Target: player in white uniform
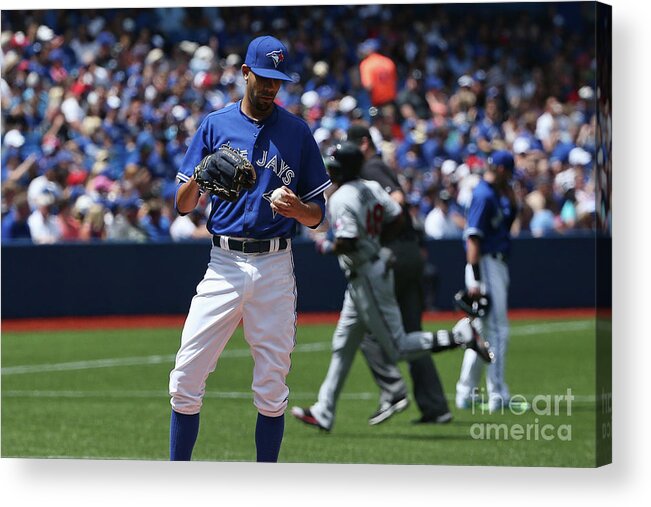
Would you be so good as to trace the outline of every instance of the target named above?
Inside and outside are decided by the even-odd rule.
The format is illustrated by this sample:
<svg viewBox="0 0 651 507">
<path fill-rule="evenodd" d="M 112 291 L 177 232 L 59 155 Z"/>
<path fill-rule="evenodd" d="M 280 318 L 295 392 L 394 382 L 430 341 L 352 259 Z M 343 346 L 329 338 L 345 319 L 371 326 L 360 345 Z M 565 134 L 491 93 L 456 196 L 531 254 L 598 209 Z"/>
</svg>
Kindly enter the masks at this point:
<svg viewBox="0 0 651 507">
<path fill-rule="evenodd" d="M 489 362 L 492 356 L 489 346 L 478 333 L 474 321 L 463 317 L 451 331 L 441 330 L 436 333 L 420 331 L 405 334 L 399 308 L 395 298 L 389 249 L 381 249 L 380 238 L 385 239 L 399 230 L 403 216 L 400 207 L 377 182 L 358 179 L 364 157 L 356 144 L 347 141 L 337 147 L 327 166 L 330 178 L 338 187 L 328 200 L 328 216 L 334 231 L 335 241 L 323 240 L 318 247 L 322 253 L 335 253 L 348 281 L 340 318 L 333 337 L 333 350 L 329 369 L 320 389 L 317 402 L 308 408 L 292 407 L 292 414 L 305 423 L 330 431 L 334 424 L 336 403 L 356 353 L 365 334 L 369 332 L 375 336 L 389 359 L 394 362 L 461 346 L 474 349 Z"/>
<path fill-rule="evenodd" d="M 257 414 L 255 436 L 258 462 L 277 462 L 284 431 L 284 413 L 288 402 L 289 390 L 285 381 L 290 368 L 296 330 L 296 289 L 291 248 L 291 240 L 298 222 L 307 227 L 316 227 L 321 223 L 325 209 L 324 190 L 330 185 L 319 149 L 307 124 L 302 120 L 274 103 L 282 81 L 292 81 L 285 71 L 288 50 L 277 38 L 264 35 L 253 40 L 249 45 L 242 73 L 247 86 L 243 99 L 206 116 L 191 141 L 177 177 L 179 181 L 175 202 L 179 214 L 187 214 L 196 207 L 201 191 L 193 176 L 195 166 L 226 144 L 246 156 L 253 165 L 256 173 L 255 185 L 243 192 L 234 203 L 211 195 L 211 214 L 206 227 L 213 236 L 208 267 L 193 299 L 183 330 L 174 368 L 170 374 L 169 388 L 172 410 L 170 425 L 170 460 L 190 460 L 199 430 L 199 420 L 208 376 L 216 367 L 223 350 L 240 321 L 254 360 L 252 391 Z"/>
</svg>

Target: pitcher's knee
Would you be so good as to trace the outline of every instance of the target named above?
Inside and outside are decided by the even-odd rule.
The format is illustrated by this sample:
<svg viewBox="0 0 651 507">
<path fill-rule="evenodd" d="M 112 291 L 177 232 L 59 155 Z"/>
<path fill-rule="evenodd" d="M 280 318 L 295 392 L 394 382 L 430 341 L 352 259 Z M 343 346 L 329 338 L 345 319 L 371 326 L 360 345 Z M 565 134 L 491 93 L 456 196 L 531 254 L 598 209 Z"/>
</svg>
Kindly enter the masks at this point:
<svg viewBox="0 0 651 507">
<path fill-rule="evenodd" d="M 203 389 L 199 386 L 195 385 L 182 375 L 175 371 L 170 374 L 169 393 L 171 398 L 170 402 L 174 410 L 179 413 L 191 415 L 199 412 L 202 406 L 203 394 Z"/>
<path fill-rule="evenodd" d="M 282 389 L 278 389 L 273 392 L 260 392 L 254 388 L 254 404 L 260 413 L 266 416 L 275 417 L 282 415 L 285 411 L 288 404 L 289 389 L 283 385 Z"/>
<path fill-rule="evenodd" d="M 170 397 L 171 395 L 170 403 L 173 409 L 180 414 L 191 415 L 199 413 L 202 405 L 202 397 L 191 396 L 177 392 L 170 391 Z"/>
</svg>

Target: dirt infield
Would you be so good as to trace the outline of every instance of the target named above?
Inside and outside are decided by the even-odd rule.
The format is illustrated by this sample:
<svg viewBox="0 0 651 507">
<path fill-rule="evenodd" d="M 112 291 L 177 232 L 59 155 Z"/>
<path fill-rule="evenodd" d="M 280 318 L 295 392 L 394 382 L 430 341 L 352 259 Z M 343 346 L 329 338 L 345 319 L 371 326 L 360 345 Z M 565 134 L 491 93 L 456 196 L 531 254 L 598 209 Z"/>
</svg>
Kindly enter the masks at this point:
<svg viewBox="0 0 651 507">
<path fill-rule="evenodd" d="M 37 319 L 2 319 L 1 324 L 1 330 L 8 332 L 48 331 L 69 330 L 89 330 L 143 328 L 182 328 L 186 315 L 147 315 L 145 316 L 112 316 L 41 318 Z M 546 319 L 561 319 L 596 318 L 596 312 L 594 308 L 579 308 L 577 309 L 533 309 L 513 310 L 509 312 L 509 318 L 513 320 Z M 329 313 L 300 313 L 298 319 L 298 324 L 335 324 L 339 315 L 336 311 Z M 423 317 L 424 322 L 434 322 L 459 318 L 462 314 L 458 312 L 448 311 L 444 312 L 426 312 Z"/>
</svg>

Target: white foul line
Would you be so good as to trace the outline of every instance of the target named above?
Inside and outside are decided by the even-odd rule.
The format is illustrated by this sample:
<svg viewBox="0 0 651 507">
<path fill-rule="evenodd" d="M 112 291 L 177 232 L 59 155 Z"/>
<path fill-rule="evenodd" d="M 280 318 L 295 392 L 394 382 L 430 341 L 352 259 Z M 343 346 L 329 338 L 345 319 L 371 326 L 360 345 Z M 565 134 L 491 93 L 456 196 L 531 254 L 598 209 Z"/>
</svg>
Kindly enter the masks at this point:
<svg viewBox="0 0 651 507">
<path fill-rule="evenodd" d="M 513 336 L 526 336 L 538 334 L 547 334 L 559 332 L 575 331 L 579 331 L 592 329 L 596 329 L 594 321 L 568 321 L 566 322 L 557 322 L 542 324 L 535 324 L 515 326 L 511 326 L 510 335 Z"/>
<path fill-rule="evenodd" d="M 14 390 L 10 391 L 3 391 L 3 397 L 20 398 L 59 398 L 78 399 L 87 398 L 146 399 L 169 398 L 168 392 L 162 391 L 74 391 L 70 390 L 52 391 Z M 240 392 L 207 390 L 203 398 L 222 399 L 252 399 L 252 392 Z M 379 395 L 375 392 L 358 392 L 356 393 L 341 393 L 340 398 L 346 400 L 375 400 Z M 291 392 L 289 397 L 293 400 L 315 400 L 317 393 Z M 572 400 L 576 402 L 596 402 L 596 395 L 573 395 Z M 528 401 L 539 395 L 517 393 Z M 449 402 L 454 400 L 454 394 L 449 393 L 445 395 Z"/>
<path fill-rule="evenodd" d="M 158 364 L 167 363 L 173 364 L 176 355 L 154 355 L 150 356 L 116 358 L 50 364 L 32 365 L 26 365 L 7 367 L 1 369 L 2 375 L 8 375 L 49 372 L 53 372 L 81 370 L 112 367 L 154 365 Z M 318 352 L 328 350 L 331 348 L 331 343 L 322 342 L 303 345 L 298 345 L 293 352 Z M 234 358 L 241 357 L 250 357 L 250 352 L 248 348 L 246 349 L 239 349 L 225 350 L 221 356 Z"/>
<path fill-rule="evenodd" d="M 6 367 L 0 370 L 3 375 L 12 375 L 34 373 L 69 371 L 128 366 L 143 366 L 167 363 L 173 363 L 176 355 L 153 355 L 149 356 L 116 358 L 37 365 L 25 365 Z M 595 325 L 593 321 L 569 321 L 543 324 L 512 326 L 510 332 L 511 336 L 526 336 L 567 331 L 574 331 L 594 329 Z M 331 348 L 331 342 L 318 342 L 302 345 L 296 345 L 294 353 L 322 352 Z M 222 357 L 227 358 L 250 357 L 250 350 L 246 349 L 240 349 L 224 350 Z"/>
<path fill-rule="evenodd" d="M 155 356 L 132 357 L 105 359 L 60 363 L 35 365 L 26 365 L 2 368 L 1 373 L 5 375 L 33 373 L 66 371 L 125 366 L 138 366 L 159 364 L 169 362 L 174 360 L 175 355 L 153 355 Z"/>
</svg>

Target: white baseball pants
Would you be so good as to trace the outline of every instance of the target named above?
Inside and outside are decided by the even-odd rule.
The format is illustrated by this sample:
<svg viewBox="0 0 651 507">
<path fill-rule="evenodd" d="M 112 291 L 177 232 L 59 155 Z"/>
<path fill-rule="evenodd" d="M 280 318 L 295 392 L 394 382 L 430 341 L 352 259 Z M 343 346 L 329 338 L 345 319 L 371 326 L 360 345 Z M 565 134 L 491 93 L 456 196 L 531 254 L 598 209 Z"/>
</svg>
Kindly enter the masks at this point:
<svg viewBox="0 0 651 507">
<path fill-rule="evenodd" d="M 285 383 L 290 367 L 290 355 L 295 346 L 296 324 L 296 287 L 291 249 L 272 253 L 249 254 L 212 247 L 209 265 L 204 277 L 197 287 L 183 330 L 174 368 L 170 375 L 169 390 L 172 408 L 180 414 L 196 414 L 201 410 L 207 376 L 215 370 L 219 357 L 240 322 L 254 361 L 252 389 L 254 394 L 253 403 L 262 415 L 273 417 L 283 414 L 287 405 L 289 390 Z"/>
<path fill-rule="evenodd" d="M 487 292 L 491 298 L 491 308 L 487 315 L 482 320 L 484 338 L 489 342 L 495 355 L 494 362 L 488 365 L 486 371 L 486 381 L 489 409 L 495 410 L 501 407 L 503 403 L 508 403 L 510 398 L 509 390 L 505 380 L 505 361 L 509 337 L 508 306 L 508 297 L 509 275 L 507 264 L 503 261 L 487 255 L 483 255 L 480 262 L 481 277 L 485 284 Z M 477 390 L 485 362 L 478 356 L 474 350 L 466 349 L 463 359 L 460 376 L 456 386 L 456 405 L 460 408 L 466 406 L 470 401 L 473 394 L 479 394 Z"/>
</svg>

